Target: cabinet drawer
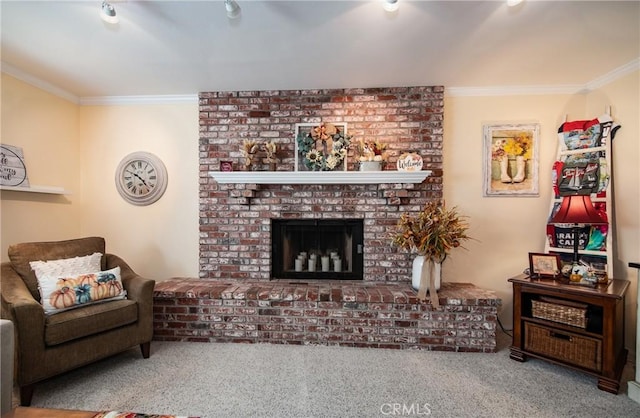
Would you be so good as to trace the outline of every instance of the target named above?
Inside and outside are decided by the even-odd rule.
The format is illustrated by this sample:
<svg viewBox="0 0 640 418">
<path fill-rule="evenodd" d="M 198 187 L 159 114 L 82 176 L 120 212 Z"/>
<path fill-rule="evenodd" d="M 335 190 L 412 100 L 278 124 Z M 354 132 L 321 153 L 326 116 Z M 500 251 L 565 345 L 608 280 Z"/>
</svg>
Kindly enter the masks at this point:
<svg viewBox="0 0 640 418">
<path fill-rule="evenodd" d="M 543 326 L 525 321 L 524 326 L 524 332 L 525 336 L 524 340 L 525 350 L 535 353 L 547 356 L 554 359 L 599 372 L 602 367 L 602 342 L 597 339 L 574 333 Z"/>
</svg>

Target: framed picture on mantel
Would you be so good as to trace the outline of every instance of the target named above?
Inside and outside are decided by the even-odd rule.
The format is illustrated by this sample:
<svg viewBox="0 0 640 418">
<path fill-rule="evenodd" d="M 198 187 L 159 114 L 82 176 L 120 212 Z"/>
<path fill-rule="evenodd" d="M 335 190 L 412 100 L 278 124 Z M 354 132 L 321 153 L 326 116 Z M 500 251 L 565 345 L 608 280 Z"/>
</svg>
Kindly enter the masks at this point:
<svg viewBox="0 0 640 418">
<path fill-rule="evenodd" d="M 532 123 L 530 124 L 487 124 L 483 126 L 484 145 L 483 149 L 484 159 L 484 190 L 484 197 L 505 196 L 539 196 L 538 181 L 538 170 L 539 124 Z"/>
<path fill-rule="evenodd" d="M 295 129 L 296 148 L 295 157 L 295 171 L 347 171 L 347 154 L 349 146 L 349 137 L 347 133 L 347 123 L 297 123 Z"/>
</svg>

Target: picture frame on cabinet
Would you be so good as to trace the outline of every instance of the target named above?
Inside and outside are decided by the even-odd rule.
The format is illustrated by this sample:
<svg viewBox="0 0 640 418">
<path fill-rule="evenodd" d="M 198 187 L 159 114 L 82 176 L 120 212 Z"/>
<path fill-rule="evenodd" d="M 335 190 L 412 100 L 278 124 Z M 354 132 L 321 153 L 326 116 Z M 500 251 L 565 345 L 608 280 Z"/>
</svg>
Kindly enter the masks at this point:
<svg viewBox="0 0 640 418">
<path fill-rule="evenodd" d="M 494 197 L 507 196 L 511 197 L 530 196 L 539 196 L 539 181 L 538 177 L 539 155 L 539 137 L 540 127 L 538 123 L 505 124 L 484 124 L 483 129 L 483 196 L 488 197 Z"/>
<path fill-rule="evenodd" d="M 561 277 L 562 264 L 561 259 L 559 254 L 537 253 L 529 253 L 529 274 L 531 278 L 553 278 L 553 279 Z"/>
</svg>

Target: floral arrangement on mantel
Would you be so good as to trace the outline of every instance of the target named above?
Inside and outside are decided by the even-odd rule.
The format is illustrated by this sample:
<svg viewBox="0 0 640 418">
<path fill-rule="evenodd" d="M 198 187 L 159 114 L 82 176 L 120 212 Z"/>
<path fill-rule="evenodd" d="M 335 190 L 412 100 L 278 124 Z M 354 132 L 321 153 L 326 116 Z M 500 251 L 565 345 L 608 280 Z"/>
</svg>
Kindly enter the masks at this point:
<svg viewBox="0 0 640 418">
<path fill-rule="evenodd" d="M 240 148 L 240 152 L 241 152 L 245 169 L 249 169 L 254 163 L 258 149 L 259 149 L 257 142 L 252 140 L 244 139 L 242 144 Z"/>
<path fill-rule="evenodd" d="M 274 141 L 269 141 L 262 145 L 259 145 L 256 141 L 252 140 L 244 139 L 242 145 L 240 146 L 240 150 L 242 157 L 242 162 L 245 169 L 246 170 L 258 168 L 255 163 L 258 159 L 258 154 L 261 149 L 265 158 L 261 159 L 264 163 L 268 164 L 271 170 L 275 170 L 277 146 Z"/>
<path fill-rule="evenodd" d="M 361 162 L 369 162 L 373 161 L 380 162 L 386 161 L 388 156 L 386 151 L 387 145 L 382 143 L 378 141 L 368 141 L 360 140 L 358 144 L 357 150 L 359 155 L 358 160 Z"/>
<path fill-rule="evenodd" d="M 304 166 L 313 171 L 331 171 L 338 167 L 345 161 L 350 143 L 351 136 L 345 135 L 343 131 L 338 127 L 330 123 L 323 123 L 318 126 L 312 128 L 308 134 L 300 133 L 297 138 L 298 149 L 302 156 Z"/>
<path fill-rule="evenodd" d="M 270 141 L 265 144 L 264 145 L 264 150 L 266 155 L 265 160 L 265 162 L 271 165 L 276 163 L 276 155 L 277 147 L 275 142 L 274 141 Z"/>
<path fill-rule="evenodd" d="M 432 268 L 431 263 L 442 263 L 453 248 L 462 247 L 462 242 L 470 238 L 467 234 L 469 226 L 465 216 L 460 215 L 456 207 L 449 209 L 445 207 L 444 200 L 434 200 L 427 203 L 423 209 L 415 215 L 407 213 L 402 214 L 397 224 L 396 230 L 392 237 L 392 244 L 405 250 L 424 256 Z M 432 304 L 435 308 L 439 306 L 437 294 L 435 287 L 432 274 L 429 293 Z M 418 300 L 426 300 L 426 281 L 423 275 L 418 292 Z"/>
<path fill-rule="evenodd" d="M 357 148 L 359 167 L 360 171 L 377 171 L 382 170 L 382 164 L 387 158 L 386 145 L 378 141 L 368 141 L 360 140 Z"/>
</svg>

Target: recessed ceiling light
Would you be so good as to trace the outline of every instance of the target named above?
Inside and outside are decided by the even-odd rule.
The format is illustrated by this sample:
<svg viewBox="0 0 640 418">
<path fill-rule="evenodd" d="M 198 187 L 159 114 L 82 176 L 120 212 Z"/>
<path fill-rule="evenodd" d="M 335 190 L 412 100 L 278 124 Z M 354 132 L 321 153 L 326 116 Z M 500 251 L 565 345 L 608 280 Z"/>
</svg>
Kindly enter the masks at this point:
<svg viewBox="0 0 640 418">
<path fill-rule="evenodd" d="M 507 0 L 507 5 L 510 7 L 516 6 L 522 2 L 524 0 Z"/>
<path fill-rule="evenodd" d="M 116 14 L 115 8 L 111 4 L 104 0 L 102 3 L 100 14 L 102 20 L 110 24 L 116 24 L 119 20 Z"/>
</svg>

